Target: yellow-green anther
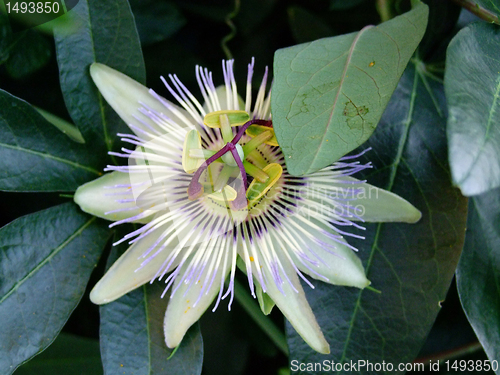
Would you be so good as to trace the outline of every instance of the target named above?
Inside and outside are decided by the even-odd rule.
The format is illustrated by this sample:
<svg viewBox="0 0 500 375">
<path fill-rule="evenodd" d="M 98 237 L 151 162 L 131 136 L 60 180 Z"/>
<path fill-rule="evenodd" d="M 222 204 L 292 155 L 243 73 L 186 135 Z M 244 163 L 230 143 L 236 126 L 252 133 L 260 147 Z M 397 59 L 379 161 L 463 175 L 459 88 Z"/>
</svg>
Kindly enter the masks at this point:
<svg viewBox="0 0 500 375">
<path fill-rule="evenodd" d="M 245 170 L 249 175 L 258 180 L 258 182 L 265 183 L 269 178 L 269 176 L 261 169 L 257 167 L 251 163 L 245 160 L 244 159 L 243 164 Z"/>
<path fill-rule="evenodd" d="M 224 166 L 214 182 L 213 189 L 214 192 L 218 192 L 222 190 L 225 185 L 226 185 L 234 170 L 238 168 L 234 167 L 231 167 L 227 165 L 224 165 Z"/>
<path fill-rule="evenodd" d="M 230 202 L 235 200 L 237 196 L 237 193 L 235 189 L 228 185 L 226 185 L 222 191 L 215 192 L 208 195 L 208 197 L 209 197 L 215 200 L 223 202 Z"/>
<path fill-rule="evenodd" d="M 272 134 L 272 138 L 265 142 L 265 143 L 272 146 L 278 146 L 278 143 L 276 138 L 274 132 L 273 128 L 271 127 L 260 125 L 250 125 L 246 131 L 246 134 L 253 138 L 269 130 Z"/>
<path fill-rule="evenodd" d="M 254 150 L 248 154 L 245 154 L 247 160 L 259 168 L 262 169 L 268 165 L 268 163 L 264 157 L 260 154 L 258 150 Z"/>
<path fill-rule="evenodd" d="M 239 126 L 244 124 L 249 121 L 250 117 L 248 113 L 244 111 L 238 110 L 225 110 L 223 111 L 217 111 L 208 113 L 204 118 L 204 124 L 211 128 L 221 128 L 220 117 L 226 114 L 232 127 Z"/>
<path fill-rule="evenodd" d="M 225 143 L 229 142 L 233 139 L 234 135 L 233 134 L 231 125 L 228 117 L 227 114 L 223 114 L 219 116 L 219 121 L 221 129 L 222 136 Z"/>
<path fill-rule="evenodd" d="M 244 154 L 247 155 L 254 150 L 263 143 L 264 143 L 273 137 L 273 133 L 270 132 L 272 131 L 265 131 L 258 135 L 253 138 L 242 147 L 243 149 Z"/>
<path fill-rule="evenodd" d="M 197 130 L 192 129 L 187 133 L 184 141 L 182 157 L 182 165 L 184 170 L 188 173 L 193 173 L 200 167 L 203 162 L 203 160 L 199 158 L 194 158 L 190 156 L 190 150 L 195 149 L 201 149 L 201 137 Z"/>
<path fill-rule="evenodd" d="M 261 183 L 254 179 L 248 188 L 246 195 L 248 200 L 249 207 L 255 203 L 268 192 L 271 188 L 278 180 L 282 174 L 283 169 L 280 164 L 273 163 L 266 166 L 263 171 L 270 176 L 266 183 Z"/>
<path fill-rule="evenodd" d="M 193 149 L 189 150 L 189 157 L 193 158 L 202 159 L 207 159 L 215 154 L 216 152 L 214 151 L 202 149 Z"/>
</svg>

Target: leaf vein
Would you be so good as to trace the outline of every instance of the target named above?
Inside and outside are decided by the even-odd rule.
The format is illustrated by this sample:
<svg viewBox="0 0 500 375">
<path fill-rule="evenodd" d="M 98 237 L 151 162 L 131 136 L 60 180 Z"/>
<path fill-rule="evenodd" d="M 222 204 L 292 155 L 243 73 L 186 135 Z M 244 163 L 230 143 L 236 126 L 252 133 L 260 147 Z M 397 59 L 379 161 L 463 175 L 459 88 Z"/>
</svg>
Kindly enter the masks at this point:
<svg viewBox="0 0 500 375">
<path fill-rule="evenodd" d="M 13 285 L 13 286 L 0 300 L 0 305 L 27 280 L 32 277 L 35 273 L 47 263 L 51 261 L 54 257 L 56 255 L 78 236 L 90 225 L 98 218 L 92 217 L 78 229 L 60 245 L 50 252 L 45 259 L 43 259 L 40 263 L 21 279 Z"/>
<path fill-rule="evenodd" d="M 342 89 L 344 83 L 346 79 L 347 73 L 354 51 L 355 47 L 361 36 L 365 31 L 374 27 L 372 26 L 367 26 L 362 29 L 358 33 L 352 43 L 345 63 L 343 72 L 340 81 L 337 92 L 332 105 L 330 115 L 328 120 L 327 125 L 324 130 L 323 134 L 320 139 L 320 144 L 317 150 L 314 154 L 311 164 L 312 166 L 320 154 L 321 146 L 324 142 L 333 117 Z"/>
<path fill-rule="evenodd" d="M 70 165 L 76 168 L 82 169 L 100 176 L 102 173 L 91 167 L 85 166 L 75 162 L 65 159 L 49 154 L 33 150 L 27 149 L 18 145 L 11 145 L 3 143 L 0 143 L 0 147 L 3 147 L 36 155 L 41 157 L 50 159 L 66 164 Z"/>
<path fill-rule="evenodd" d="M 416 99 L 416 95 L 418 80 L 418 75 L 416 71 L 414 74 L 414 78 L 407 119 L 405 121 L 405 131 L 401 139 L 391 173 L 387 190 L 390 192 L 393 186 L 397 170 L 402 157 L 403 150 L 406 142 L 414 110 L 414 104 Z M 359 290 L 351 320 L 350 319 L 349 330 L 345 342 L 340 361 L 340 363 L 343 363 L 346 357 L 347 349 L 350 343 L 350 339 L 356 317 L 361 305 L 361 298 L 364 290 Z M 366 273 L 368 274 L 370 270 L 375 252 L 378 245 L 378 240 L 383 223 L 377 225 L 373 244 L 371 248 L 370 253 L 366 267 Z"/>
</svg>

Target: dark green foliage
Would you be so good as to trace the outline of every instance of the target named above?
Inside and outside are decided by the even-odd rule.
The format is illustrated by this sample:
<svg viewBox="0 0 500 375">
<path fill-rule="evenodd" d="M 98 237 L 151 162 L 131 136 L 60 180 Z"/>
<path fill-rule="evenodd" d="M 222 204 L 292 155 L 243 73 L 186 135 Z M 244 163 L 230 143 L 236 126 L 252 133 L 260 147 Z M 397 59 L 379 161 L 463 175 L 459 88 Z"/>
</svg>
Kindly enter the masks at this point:
<svg viewBox="0 0 500 375">
<path fill-rule="evenodd" d="M 2 326 L 0 333 L 0 371 L 4 374 L 10 374 L 20 365 L 47 347 L 55 338 L 82 296 L 89 278 L 109 237 L 107 229 L 103 222 L 98 219 L 82 213 L 72 202 L 20 218 L 1 229 L 0 259 L 2 279 L 0 286 L 0 319 Z"/>
<path fill-rule="evenodd" d="M 403 76 L 375 133 L 363 147 L 374 147 L 366 156 L 375 164 L 375 171 L 366 174 L 366 178 L 377 185 L 405 197 L 422 211 L 422 219 L 416 224 L 368 224 L 365 240 L 356 243 L 373 287 L 381 292 L 334 287 L 321 283 L 307 295 L 321 326 L 328 336 L 332 350 L 331 359 L 341 363 L 369 359 L 377 363 L 392 363 L 395 369 L 401 363 L 412 362 L 426 338 L 449 288 L 463 244 L 466 215 L 466 199 L 451 185 L 449 171 L 446 161 L 445 110 L 443 85 L 431 81 L 426 89 L 421 73 L 411 65 Z M 323 357 L 310 351 L 288 325 L 291 358 L 304 362 L 320 362 Z"/>
<path fill-rule="evenodd" d="M 500 283 L 500 185 L 499 148 L 500 26 L 479 20 L 474 25 L 458 2 L 489 22 L 498 22 L 498 0 L 425 0 L 430 12 L 426 27 L 426 6 L 417 4 L 410 15 L 411 1 L 326 0 L 306 1 L 249 0 L 208 2 L 199 0 L 79 0 L 67 16 L 43 28 L 27 29 L 17 17 L 8 22 L 0 0 L 0 185 L 4 222 L 18 218 L 0 230 L 0 374 L 158 374 L 251 375 L 286 374 L 292 361 L 316 363 L 326 360 L 345 363 L 358 360 L 392 363 L 396 367 L 401 363 L 458 355 L 458 359 L 499 360 L 500 347 Z M 162 95 L 172 100 L 158 76 L 173 73 L 200 99 L 193 67 L 198 64 L 213 71 L 216 84 L 223 82 L 219 62 L 228 55 L 221 45 L 222 39 L 235 60 L 235 76 L 243 97 L 248 63 L 255 57 L 254 87 L 258 86 L 266 65 L 274 72 L 273 121 L 291 171 L 299 175 L 325 166 L 362 144 L 358 150 L 372 147 L 362 162 L 372 161 L 375 168 L 360 176 L 371 183 L 394 192 L 414 204 L 423 214 L 418 224 L 366 224 L 365 240 L 347 239 L 357 247 L 374 291 L 335 287 L 316 281 L 314 290 L 304 289 L 332 350 L 330 355 L 320 355 L 310 349 L 287 323 L 286 330 L 291 355 L 285 357 L 235 301 L 230 314 L 224 304 L 192 327 L 175 354 L 165 346 L 162 329 L 168 295 L 160 299 L 164 284 L 144 285 L 100 309 L 100 339 L 84 325 L 90 321 L 97 331 L 99 320 L 88 311 L 88 291 L 103 274 L 111 237 L 118 238 L 127 232 L 112 232 L 104 221 L 83 213 L 73 202 L 35 212 L 68 199 L 78 186 L 101 175 L 106 164 L 116 164 L 106 153 L 124 147 L 115 133 L 130 131 L 99 94 L 89 75 L 89 65 L 100 61 L 144 83 Z M 66 120 L 60 128 L 80 131 L 86 143 L 76 143 L 39 114 L 31 103 Z M 455 271 L 462 307 L 472 327 L 455 324 L 459 306 L 447 301 L 447 292 Z M 290 110 L 315 110 L 322 106 L 331 110 L 332 117 L 316 123 L 322 112 L 309 121 L 288 118 Z M 342 121 L 353 126 L 342 129 L 346 144 L 326 145 L 324 134 L 339 134 Z M 339 109 L 332 108 L 336 96 L 324 94 L 344 78 Z M 305 82 L 288 79 L 294 70 L 312 89 L 297 102 Z M 337 57 L 346 55 L 354 44 L 350 67 L 338 63 Z M 127 244 L 111 249 L 108 265 L 127 248 Z M 319 63 L 326 75 L 315 81 L 310 69 Z M 391 21 L 363 32 L 355 44 L 356 34 L 367 25 L 379 25 L 382 19 Z M 282 316 L 276 307 L 269 317 L 281 327 Z M 366 128 L 352 121 L 360 116 L 371 119 Z M 93 338 L 69 335 L 76 328 Z M 464 346 L 476 350 L 472 355 L 459 352 Z M 300 370 L 295 373 L 319 374 L 323 371 Z M 385 74 L 365 76 L 375 68 Z M 479 351 L 474 332 L 485 351 Z M 374 373 L 360 368 L 358 374 Z"/>
</svg>

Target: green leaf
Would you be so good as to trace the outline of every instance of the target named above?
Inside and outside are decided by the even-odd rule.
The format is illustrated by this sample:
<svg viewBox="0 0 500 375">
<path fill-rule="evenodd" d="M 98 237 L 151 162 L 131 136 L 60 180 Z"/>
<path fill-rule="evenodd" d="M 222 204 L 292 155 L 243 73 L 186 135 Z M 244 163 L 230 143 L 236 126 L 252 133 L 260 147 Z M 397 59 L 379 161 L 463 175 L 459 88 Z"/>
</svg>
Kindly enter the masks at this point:
<svg viewBox="0 0 500 375">
<path fill-rule="evenodd" d="M 445 130 L 446 119 L 440 115 L 444 106 L 443 85 L 427 79 L 410 65 L 401 80 L 377 130 L 365 146 L 374 148 L 364 156 L 373 162 L 375 168 L 362 176 L 369 182 L 393 192 L 408 200 L 422 211 L 422 219 L 416 224 L 383 223 L 366 225 L 365 240 L 348 239 L 352 245 L 356 246 L 374 288 L 380 290 L 380 294 L 371 291 L 332 286 L 315 281 L 316 289 L 305 288 L 308 299 L 331 347 L 331 355 L 327 358 L 340 363 L 363 360 L 373 363 L 391 362 L 397 371 L 398 364 L 412 362 L 424 342 L 440 308 L 440 301 L 444 300 L 457 264 L 464 238 L 466 217 L 466 200 L 450 183 L 449 169 L 445 161 L 447 156 Z M 291 358 L 304 362 L 321 362 L 325 357 L 312 352 L 291 327 L 287 325 Z M 361 368 L 357 373 L 374 373 Z"/>
<path fill-rule="evenodd" d="M 73 120 L 87 142 L 91 141 L 95 152 L 102 153 L 112 149 L 118 132 L 126 132 L 128 128 L 101 96 L 91 79 L 89 71 L 90 65 L 95 62 L 101 62 L 123 73 L 144 84 L 145 80 L 145 68 L 139 41 L 130 7 L 126 0 L 111 0 L 107 1 L 91 0 L 79 0 L 78 4 L 66 15 L 72 18 L 72 22 L 77 24 L 76 32 L 69 34 L 64 29 L 55 28 L 54 33 L 60 76 L 61 87 L 66 105 Z"/>
<path fill-rule="evenodd" d="M 0 287 L 0 319 L 2 326 L 0 333 L 0 374 L 10 374 L 20 365 L 46 348 L 56 337 L 83 294 L 89 278 L 109 237 L 106 225 L 94 217 L 84 214 L 72 203 L 68 203 L 22 217 L 0 229 L 0 268 L 2 276 Z"/>
<path fill-rule="evenodd" d="M 411 11 L 375 27 L 366 27 L 359 32 L 331 38 L 326 38 L 276 51 L 274 67 L 274 83 L 272 91 L 272 103 L 273 123 L 278 141 L 284 153 L 288 171 L 294 175 L 303 175 L 320 169 L 334 162 L 366 141 L 375 129 L 405 67 L 422 37 L 426 28 L 428 9 L 426 5 L 420 3 Z"/>
<path fill-rule="evenodd" d="M 117 374 L 128 373 L 136 375 L 190 375 L 201 374 L 203 355 L 203 346 L 198 322 L 187 332 L 180 346 L 169 360 L 172 350 L 166 347 L 163 331 L 163 322 L 168 301 L 168 294 L 162 299 L 164 284 L 159 282 L 144 285 L 115 301 L 100 307 L 101 322 L 100 335 L 103 364 L 106 374 Z M 127 249 L 127 244 L 123 243 L 117 247 L 114 247 L 108 260 L 108 268 Z M 127 232 L 121 232 L 122 237 Z"/>
<path fill-rule="evenodd" d="M 498 360 L 498 348 L 500 348 L 500 321 L 499 317 L 500 305 L 500 291 L 499 287 L 500 273 L 500 189 L 496 189 L 471 198 L 469 202 L 469 210 L 465 243 L 463 251 L 456 274 L 458 290 L 463 308 L 477 336 L 490 360 Z M 495 372 L 500 375 L 500 368 Z"/>
<path fill-rule="evenodd" d="M 45 38 L 35 31 L 31 29 L 18 34 L 22 34 L 12 41 L 12 44 L 9 49 L 9 57 L 5 64 L 6 69 L 9 75 L 16 79 L 23 78 L 31 74 L 46 65 L 51 56 L 50 43 Z"/>
<path fill-rule="evenodd" d="M 102 365 L 99 350 L 99 344 L 97 340 L 76 336 L 62 332 L 56 339 L 49 348 L 29 362 L 17 369 L 14 375 L 31 375 L 35 374 L 40 375 L 98 375 L 103 374 Z"/>
<path fill-rule="evenodd" d="M 95 162 L 92 155 L 81 145 L 76 144 L 42 117 L 34 108 L 24 101 L 15 97 L 0 89 L 0 189 L 11 191 L 73 191 L 80 185 L 102 174 L 94 167 Z"/>
<path fill-rule="evenodd" d="M 478 8 L 482 8 L 481 11 L 491 16 L 490 18 L 493 22 L 493 19 L 498 25 L 500 22 L 500 2 L 497 0 L 474 0 L 473 2 L 475 7 Z"/>
<path fill-rule="evenodd" d="M 29 75 L 45 65 L 49 60 L 51 56 L 50 44 L 47 40 L 34 30 L 25 30 L 21 32 L 12 33 L 9 20 L 1 11 L 0 6 L 0 65 L 4 64 L 8 74 L 15 79 L 23 78 Z"/>
<path fill-rule="evenodd" d="M 11 38 L 11 34 L 12 34 L 9 21 L 7 17 L 0 11 L 0 65 L 4 63 L 8 58 L 10 53 L 11 45 L 10 46 Z"/>
<path fill-rule="evenodd" d="M 479 194 L 500 186 L 500 27 L 495 25 L 483 23 L 475 23 L 460 31 L 449 45 L 446 62 L 445 85 L 446 94 L 449 110 L 448 126 L 447 130 L 449 145 L 449 157 L 454 183 L 459 186 L 463 194 L 469 196 Z"/>
</svg>

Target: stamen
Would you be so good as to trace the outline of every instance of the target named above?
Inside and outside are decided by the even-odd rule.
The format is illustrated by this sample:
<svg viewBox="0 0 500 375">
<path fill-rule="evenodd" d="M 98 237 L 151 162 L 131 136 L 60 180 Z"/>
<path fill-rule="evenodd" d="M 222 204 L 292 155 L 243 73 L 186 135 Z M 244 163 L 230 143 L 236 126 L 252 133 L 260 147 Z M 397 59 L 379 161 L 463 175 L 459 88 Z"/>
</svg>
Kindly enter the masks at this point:
<svg viewBox="0 0 500 375">
<path fill-rule="evenodd" d="M 231 126 L 234 127 L 244 125 L 249 121 L 250 117 L 248 113 L 244 111 L 236 110 L 227 110 L 223 111 L 219 111 L 211 112 L 206 115 L 205 116 L 203 121 L 205 125 L 211 128 L 221 128 L 222 126 L 220 121 L 222 115 L 226 115 L 228 118 Z"/>
<path fill-rule="evenodd" d="M 224 154 L 221 159 L 224 163 L 232 167 L 236 167 L 238 165 L 237 164 L 234 158 L 231 154 Z M 236 143 L 235 147 L 240 159 L 243 160 L 244 158 L 244 153 L 242 148 L 241 145 L 237 144 Z"/>
<path fill-rule="evenodd" d="M 210 164 L 223 155 L 227 152 L 227 145 L 205 161 L 195 172 L 191 181 L 188 187 L 188 197 L 190 200 L 194 200 L 202 196 L 204 191 L 203 186 L 200 184 L 199 179 L 202 173 L 207 169 Z"/>
<path fill-rule="evenodd" d="M 267 174 L 261 169 L 257 167 L 251 163 L 245 160 L 242 162 L 247 173 L 259 182 L 264 183 L 269 179 L 269 175 Z"/>
<path fill-rule="evenodd" d="M 246 129 L 253 124 L 264 125 L 269 124 L 271 121 L 255 119 L 246 122 L 239 130 L 235 137 L 216 153 L 205 161 L 195 172 L 188 188 L 188 197 L 190 200 L 194 200 L 202 196 L 204 191 L 202 184 L 198 181 L 202 173 L 207 169 L 210 164 L 220 157 L 221 157 L 229 151 L 231 152 L 236 163 L 241 173 L 243 183 L 238 192 L 238 197 L 231 203 L 233 208 L 237 210 L 244 208 L 247 204 L 246 196 L 247 182 L 246 172 L 236 146 L 238 142 L 245 133 Z M 238 113 L 243 111 L 234 111 Z"/>
<path fill-rule="evenodd" d="M 199 168 L 201 164 L 201 159 L 193 158 L 190 155 L 190 151 L 194 149 L 201 149 L 201 137 L 198 131 L 193 129 L 187 133 L 184 141 L 182 157 L 182 166 L 185 172 L 190 174 L 195 172 Z"/>
<path fill-rule="evenodd" d="M 224 114 L 219 116 L 219 120 L 221 128 L 221 131 L 224 142 L 230 142 L 234 135 L 232 130 L 231 125 L 229 118 L 227 115 L 228 114 Z"/>
<path fill-rule="evenodd" d="M 213 186 L 213 190 L 216 192 L 220 192 L 227 183 L 233 172 L 235 168 L 227 165 L 225 165 L 222 170 L 219 174 Z"/>
<path fill-rule="evenodd" d="M 225 185 L 222 191 L 215 191 L 214 193 L 207 195 L 211 198 L 218 201 L 225 202 L 229 202 L 234 201 L 237 197 L 237 193 L 235 189 L 228 185 Z"/>
<path fill-rule="evenodd" d="M 245 155 L 247 155 L 254 150 L 259 146 L 265 142 L 272 138 L 273 134 L 269 131 L 265 131 L 255 136 L 248 142 L 243 146 L 243 151 Z"/>
<path fill-rule="evenodd" d="M 261 183 L 256 180 L 257 179 L 253 180 L 248 189 L 247 193 L 247 197 L 250 205 L 258 201 L 261 197 L 265 195 L 278 180 L 281 177 L 283 170 L 280 164 L 272 163 L 265 167 L 263 171 L 269 175 L 269 179 L 265 183 Z"/>
<path fill-rule="evenodd" d="M 261 125 L 253 125 L 249 127 L 246 131 L 246 134 L 253 138 L 263 133 L 267 133 L 267 132 L 271 133 L 271 137 L 264 143 L 271 145 L 272 146 L 279 146 L 273 128 L 266 125 L 265 126 Z"/>
<path fill-rule="evenodd" d="M 246 159 L 252 163 L 252 164 L 261 169 L 262 169 L 269 164 L 268 163 L 264 157 L 260 154 L 258 150 L 254 150 L 247 154 L 245 152 Z"/>
</svg>

